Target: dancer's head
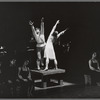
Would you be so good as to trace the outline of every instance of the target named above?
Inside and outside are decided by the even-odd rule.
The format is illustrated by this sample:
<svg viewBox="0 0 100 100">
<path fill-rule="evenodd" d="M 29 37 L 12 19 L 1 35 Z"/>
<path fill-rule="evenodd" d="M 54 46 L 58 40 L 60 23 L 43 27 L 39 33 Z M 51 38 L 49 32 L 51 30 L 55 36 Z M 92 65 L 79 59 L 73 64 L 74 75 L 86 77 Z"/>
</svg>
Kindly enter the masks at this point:
<svg viewBox="0 0 100 100">
<path fill-rule="evenodd" d="M 36 32 L 39 36 L 40 34 L 40 29 L 38 28 L 36 28 Z"/>
<path fill-rule="evenodd" d="M 53 31 L 55 32 L 51 35 L 54 37 L 57 37 L 58 33 L 58 31 Z"/>
<path fill-rule="evenodd" d="M 24 61 L 23 67 L 26 68 L 29 63 L 29 60 L 25 60 L 27 61 Z"/>
<path fill-rule="evenodd" d="M 92 55 L 92 59 L 95 59 L 97 57 L 97 53 L 95 51 Z"/>
<path fill-rule="evenodd" d="M 51 38 L 53 42 L 55 42 L 57 38 L 58 32 L 59 31 L 55 31 L 52 35 L 52 38 Z"/>
</svg>

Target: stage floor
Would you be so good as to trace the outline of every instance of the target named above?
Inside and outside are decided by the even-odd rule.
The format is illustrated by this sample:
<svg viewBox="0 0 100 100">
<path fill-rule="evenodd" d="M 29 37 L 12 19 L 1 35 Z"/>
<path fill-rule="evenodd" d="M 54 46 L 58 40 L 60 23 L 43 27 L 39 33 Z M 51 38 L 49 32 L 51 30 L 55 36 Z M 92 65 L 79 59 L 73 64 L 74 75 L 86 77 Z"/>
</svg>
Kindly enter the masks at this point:
<svg viewBox="0 0 100 100">
<path fill-rule="evenodd" d="M 41 85 L 41 81 L 37 83 L 36 87 L 35 88 L 36 91 L 43 90 L 51 89 L 56 88 L 68 86 L 75 85 L 74 83 L 63 82 L 63 85 L 59 85 L 57 81 L 55 80 L 51 80 L 51 82 L 49 83 L 47 88 L 45 88 L 41 87 L 40 83 Z"/>
<path fill-rule="evenodd" d="M 70 85 L 68 84 L 67 86 L 56 88 L 44 90 L 37 91 L 33 94 L 33 98 L 46 98 L 50 99 L 48 98 L 59 99 L 63 99 L 61 98 L 65 99 L 69 99 L 69 98 L 73 99 L 77 98 L 76 99 L 80 98 L 79 99 L 83 98 L 82 99 L 86 98 L 85 99 L 89 98 L 87 99 L 96 98 L 100 98 L 100 86 L 84 86 L 74 85 Z"/>
<path fill-rule="evenodd" d="M 64 99 L 71 98 L 75 99 L 74 98 L 78 99 L 76 98 L 83 98 L 81 99 L 88 98 L 100 98 L 100 86 L 84 86 L 72 83 L 66 82 L 64 82 L 64 86 L 62 87 L 51 88 L 44 90 L 46 89 L 40 89 L 36 91 L 33 91 L 32 95 L 33 96 L 27 98 L 34 98 L 33 99 L 35 98 L 42 99 L 46 98 L 49 99 L 53 98 L 51 99 L 57 99 L 61 98 L 59 99 L 63 98 Z M 21 95 L 17 96 L 13 96 L 11 95 L 11 91 L 7 91 L 8 88 L 5 85 L 3 86 L 0 85 L 0 98 L 22 98 L 22 97 L 19 96 Z M 28 97 L 23 96 L 23 98 L 26 98 Z M 19 91 L 20 93 L 20 88 Z M 5 91 L 2 91 L 3 90 Z"/>
</svg>

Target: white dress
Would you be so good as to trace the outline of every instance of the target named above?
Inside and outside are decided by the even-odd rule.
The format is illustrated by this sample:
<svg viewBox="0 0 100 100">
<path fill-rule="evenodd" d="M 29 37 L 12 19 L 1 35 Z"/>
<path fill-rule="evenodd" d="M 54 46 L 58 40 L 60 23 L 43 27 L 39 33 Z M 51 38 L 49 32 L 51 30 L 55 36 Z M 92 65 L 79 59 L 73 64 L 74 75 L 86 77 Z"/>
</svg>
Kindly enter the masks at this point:
<svg viewBox="0 0 100 100">
<path fill-rule="evenodd" d="M 44 58 L 55 59 L 56 59 L 55 53 L 53 45 L 51 38 L 49 38 L 46 44 L 44 52 Z"/>
</svg>

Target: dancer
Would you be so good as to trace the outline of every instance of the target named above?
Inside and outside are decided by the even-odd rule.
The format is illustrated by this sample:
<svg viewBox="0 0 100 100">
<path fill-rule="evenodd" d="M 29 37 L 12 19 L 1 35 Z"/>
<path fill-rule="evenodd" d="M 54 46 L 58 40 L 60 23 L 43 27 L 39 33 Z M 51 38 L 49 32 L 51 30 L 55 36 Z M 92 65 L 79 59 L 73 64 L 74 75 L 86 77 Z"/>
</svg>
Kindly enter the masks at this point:
<svg viewBox="0 0 100 100">
<path fill-rule="evenodd" d="M 29 66 L 29 60 L 26 60 L 23 65 L 24 66 L 19 67 L 18 70 L 18 76 L 20 80 L 21 84 L 21 96 L 31 96 L 32 95 L 31 91 L 32 93 L 33 86 L 32 81 L 31 74 L 28 64 Z"/>
<path fill-rule="evenodd" d="M 44 66 L 44 62 L 43 64 L 44 60 L 43 56 L 44 54 L 45 42 L 44 29 L 44 24 L 43 19 L 45 18 L 42 18 L 41 21 L 41 29 L 37 28 L 35 30 L 35 28 L 32 21 L 29 21 L 29 25 L 31 25 L 32 31 L 32 33 L 37 43 L 36 48 L 37 46 L 37 69 L 40 70 L 40 65 Z"/>
<path fill-rule="evenodd" d="M 46 58 L 46 66 L 44 70 L 46 70 L 44 71 L 48 70 L 49 59 L 50 60 L 54 60 L 55 68 L 56 69 L 58 69 L 57 65 L 57 61 L 54 49 L 53 45 L 54 41 L 58 38 L 63 34 L 65 34 L 63 33 L 67 30 L 66 28 L 63 32 L 62 30 L 58 35 L 58 31 L 55 31 L 56 27 L 59 23 L 59 20 L 57 20 L 57 21 L 53 28 L 52 29 L 47 41 L 44 52 L 44 58 Z"/>
<path fill-rule="evenodd" d="M 94 84 L 96 82 L 98 85 L 98 82 L 100 86 L 100 78 L 99 80 L 100 73 L 100 69 L 99 62 L 97 58 L 97 53 L 95 51 L 92 55 L 92 57 L 89 61 L 89 70 L 90 68 L 89 72 L 90 74 L 94 79 Z"/>
<path fill-rule="evenodd" d="M 92 57 L 89 61 L 89 68 L 93 71 L 100 72 L 100 68 L 99 63 L 97 59 L 97 53 L 95 51 L 92 55 Z"/>
</svg>

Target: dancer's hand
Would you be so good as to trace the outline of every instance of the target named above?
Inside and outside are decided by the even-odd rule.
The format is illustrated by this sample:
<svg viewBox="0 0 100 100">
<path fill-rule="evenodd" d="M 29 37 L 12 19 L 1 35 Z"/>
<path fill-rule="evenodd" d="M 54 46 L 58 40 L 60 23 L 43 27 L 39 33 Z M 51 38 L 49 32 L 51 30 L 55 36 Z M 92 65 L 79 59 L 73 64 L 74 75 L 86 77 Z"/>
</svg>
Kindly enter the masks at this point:
<svg viewBox="0 0 100 100">
<path fill-rule="evenodd" d="M 65 33 L 66 29 L 62 32 Z"/>
<path fill-rule="evenodd" d="M 69 28 L 67 28 L 63 31 L 65 31 L 69 30 Z"/>
<path fill-rule="evenodd" d="M 29 20 L 29 25 L 33 25 L 34 22 L 30 21 Z"/>
<path fill-rule="evenodd" d="M 64 34 L 67 29 L 66 28 L 63 32 L 62 30 L 62 34 Z"/>
<path fill-rule="evenodd" d="M 66 33 L 64 32 L 66 31 L 70 28 L 66 28 L 63 32 L 62 30 L 62 34 Z"/>
<path fill-rule="evenodd" d="M 55 23 L 59 24 L 60 22 L 60 20 L 56 20 L 58 21 Z"/>
</svg>

